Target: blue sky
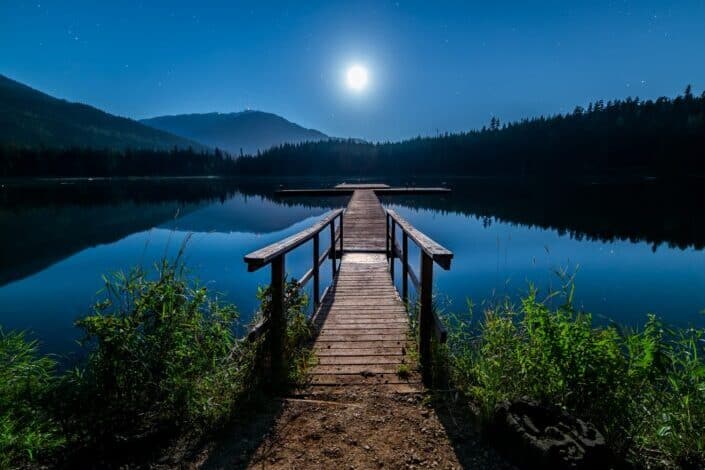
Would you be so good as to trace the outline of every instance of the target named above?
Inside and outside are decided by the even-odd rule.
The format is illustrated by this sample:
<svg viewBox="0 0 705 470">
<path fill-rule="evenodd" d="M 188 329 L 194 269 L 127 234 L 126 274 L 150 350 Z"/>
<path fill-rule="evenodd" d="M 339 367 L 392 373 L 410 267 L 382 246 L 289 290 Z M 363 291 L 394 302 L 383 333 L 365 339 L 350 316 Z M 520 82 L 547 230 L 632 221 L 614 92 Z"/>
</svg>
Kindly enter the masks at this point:
<svg viewBox="0 0 705 470">
<path fill-rule="evenodd" d="M 0 73 L 59 97 L 88 103 L 115 114 L 136 118 L 179 113 L 258 109 L 277 113 L 297 123 L 334 135 L 388 140 L 482 127 L 494 114 L 504 121 L 573 109 L 590 101 L 630 96 L 647 98 L 680 93 L 689 82 L 699 94 L 705 84 L 705 1 L 467 2 L 360 1 L 356 2 L 120 1 L 0 1 Z M 344 72 L 351 63 L 362 63 L 369 69 L 370 85 L 363 93 L 352 93 L 344 87 Z"/>
</svg>

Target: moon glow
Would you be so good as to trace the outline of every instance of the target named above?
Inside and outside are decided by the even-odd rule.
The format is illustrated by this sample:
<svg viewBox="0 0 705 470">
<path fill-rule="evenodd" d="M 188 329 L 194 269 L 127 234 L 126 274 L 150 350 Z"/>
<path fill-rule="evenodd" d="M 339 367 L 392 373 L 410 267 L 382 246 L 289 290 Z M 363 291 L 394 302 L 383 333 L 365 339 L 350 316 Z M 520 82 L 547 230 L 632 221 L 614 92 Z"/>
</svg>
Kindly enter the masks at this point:
<svg viewBox="0 0 705 470">
<path fill-rule="evenodd" d="M 353 65 L 348 68 L 346 75 L 346 83 L 349 89 L 356 92 L 361 92 L 366 88 L 369 79 L 368 74 L 368 70 L 364 66 L 358 65 Z"/>
</svg>

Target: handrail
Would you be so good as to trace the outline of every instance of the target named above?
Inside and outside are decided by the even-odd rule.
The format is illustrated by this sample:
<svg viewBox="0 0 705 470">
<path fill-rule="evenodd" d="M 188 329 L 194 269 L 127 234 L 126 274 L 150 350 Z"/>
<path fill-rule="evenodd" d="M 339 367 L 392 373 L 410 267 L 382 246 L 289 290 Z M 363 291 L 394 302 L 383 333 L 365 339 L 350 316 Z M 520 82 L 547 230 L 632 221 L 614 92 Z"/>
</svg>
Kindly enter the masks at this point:
<svg viewBox="0 0 705 470">
<path fill-rule="evenodd" d="M 298 280 L 298 284 L 299 288 L 303 288 L 308 282 L 308 281 L 314 277 L 316 269 L 315 266 L 310 269 Z M 327 258 L 333 258 L 331 251 L 331 246 L 322 253 L 318 259 L 317 264 L 318 267 L 324 263 Z M 338 234 L 335 239 L 336 246 L 340 238 Z M 342 253 L 342 247 L 341 250 Z"/>
<path fill-rule="evenodd" d="M 419 296 L 419 315 L 418 319 L 419 329 L 419 350 L 424 380 L 429 383 L 432 375 L 431 338 L 432 334 L 439 343 L 445 343 L 447 339 L 447 331 L 435 312 L 432 299 L 433 279 L 433 267 L 434 261 L 445 270 L 449 270 L 454 254 L 417 229 L 393 210 L 387 208 L 386 227 L 386 250 L 390 265 L 390 273 L 394 281 L 395 269 L 395 259 L 400 258 L 402 266 L 402 298 L 404 303 L 408 303 L 408 283 L 409 277 Z M 409 263 L 408 256 L 408 242 L 409 238 L 421 249 L 420 262 L 420 269 L 418 277 Z M 396 229 L 398 225 L 401 231 L 402 241 L 401 247 L 397 240 Z"/>
<path fill-rule="evenodd" d="M 285 376 L 283 372 L 283 341 L 286 330 L 285 305 L 285 255 L 310 240 L 313 240 L 312 268 L 306 272 L 298 283 L 299 287 L 303 287 L 309 280 L 313 279 L 313 289 L 314 311 L 320 304 L 320 282 L 319 267 L 327 258 L 331 258 L 333 279 L 339 268 L 337 264 L 338 254 L 338 243 L 340 243 L 340 253 L 342 253 L 343 241 L 343 223 L 344 209 L 337 209 L 327 213 L 317 222 L 310 227 L 275 243 L 245 255 L 244 260 L 248 266 L 248 271 L 255 271 L 267 265 L 271 265 L 271 282 L 270 287 L 271 295 L 270 310 L 265 317 L 248 333 L 248 339 L 252 340 L 261 336 L 265 330 L 269 332 L 267 339 L 270 343 L 268 350 L 271 356 L 270 362 L 273 376 L 275 381 Z M 321 255 L 320 250 L 320 232 L 330 227 L 330 245 Z M 335 222 L 339 218 L 337 229 Z"/>
<path fill-rule="evenodd" d="M 244 260 L 248 265 L 248 271 L 252 272 L 261 268 L 278 256 L 286 254 L 309 240 L 324 229 L 337 217 L 342 215 L 344 209 L 337 209 L 329 212 L 319 221 L 307 229 L 301 231 L 282 240 L 250 253 L 245 256 Z"/>
<path fill-rule="evenodd" d="M 444 269 L 449 271 L 452 258 L 454 254 L 417 229 L 392 209 L 388 209 L 387 213 L 400 227 L 417 245 L 422 250 Z"/>
<path fill-rule="evenodd" d="M 407 262 L 402 261 L 402 263 L 406 265 L 407 274 L 412 283 L 412 284 L 417 291 L 420 291 L 421 285 L 419 279 L 417 275 L 410 264 L 406 261 Z M 404 260 L 403 250 L 397 242 L 395 245 L 395 249 L 396 257 L 402 260 Z M 403 291 L 404 302 L 406 303 L 408 296 L 408 287 Z"/>
</svg>

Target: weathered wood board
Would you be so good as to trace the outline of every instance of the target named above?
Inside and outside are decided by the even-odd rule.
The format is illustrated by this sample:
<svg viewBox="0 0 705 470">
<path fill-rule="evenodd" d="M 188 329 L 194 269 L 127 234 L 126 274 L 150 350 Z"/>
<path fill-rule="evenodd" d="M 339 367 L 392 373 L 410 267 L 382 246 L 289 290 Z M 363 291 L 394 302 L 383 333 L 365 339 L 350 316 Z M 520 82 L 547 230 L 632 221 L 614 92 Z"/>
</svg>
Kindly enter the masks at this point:
<svg viewBox="0 0 705 470">
<path fill-rule="evenodd" d="M 355 192 L 344 218 L 344 251 L 339 272 L 333 285 L 328 292 L 315 317 L 319 332 L 314 345 L 314 351 L 318 363 L 312 370 L 310 376 L 311 389 L 324 393 L 347 386 L 378 388 L 396 392 L 412 392 L 421 390 L 421 384 L 417 374 L 406 375 L 398 373 L 404 369 L 413 370 L 415 366 L 409 356 L 408 332 L 409 328 L 407 312 L 390 278 L 386 254 L 373 252 L 384 249 L 385 214 L 373 191 L 363 190 Z"/>
</svg>

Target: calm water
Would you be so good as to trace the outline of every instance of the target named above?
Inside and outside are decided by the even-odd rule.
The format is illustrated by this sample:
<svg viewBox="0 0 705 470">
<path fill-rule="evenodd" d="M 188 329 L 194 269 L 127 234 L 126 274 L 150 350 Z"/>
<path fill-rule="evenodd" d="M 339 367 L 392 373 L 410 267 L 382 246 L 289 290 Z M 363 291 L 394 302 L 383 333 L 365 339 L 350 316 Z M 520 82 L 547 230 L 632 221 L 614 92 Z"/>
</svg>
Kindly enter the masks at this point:
<svg viewBox="0 0 705 470">
<path fill-rule="evenodd" d="M 149 266 L 165 255 L 173 256 L 187 235 L 192 234 L 185 254 L 192 274 L 239 307 L 243 321 L 250 319 L 257 308 L 255 293 L 258 286 L 268 283 L 268 268 L 248 274 L 242 255 L 307 227 L 330 208 L 345 206 L 346 198 L 328 199 L 313 198 L 281 200 L 271 197 L 271 182 L 246 185 L 234 182 L 163 182 L 79 183 L 64 185 L 4 186 L 0 204 L 0 219 L 3 229 L 0 242 L 0 324 L 7 329 L 29 329 L 41 340 L 45 350 L 61 353 L 71 351 L 79 334 L 71 322 L 88 311 L 102 286 L 101 275 L 137 265 Z M 544 294 L 562 284 L 557 269 L 576 273 L 576 302 L 605 321 L 611 319 L 631 325 L 640 325 L 648 311 L 656 313 L 675 325 L 705 324 L 700 313 L 705 307 L 705 261 L 703 221 L 695 211 L 676 210 L 657 194 L 627 192 L 636 197 L 631 207 L 609 192 L 615 189 L 587 189 L 588 193 L 563 195 L 578 202 L 561 211 L 565 199 L 525 188 L 475 192 L 476 182 L 450 181 L 455 190 L 451 196 L 398 197 L 383 200 L 420 229 L 455 253 L 452 269 L 448 273 L 436 268 L 436 288 L 447 310 L 466 312 L 466 298 L 472 298 L 475 304 L 524 294 L 532 281 Z M 308 243 L 287 257 L 287 271 L 297 278 L 310 267 L 310 247 Z M 608 211 L 599 201 L 602 196 L 613 201 Z M 327 281 L 331 275 L 326 262 L 321 278 Z M 650 214 L 640 212 L 645 204 L 650 206 Z"/>
</svg>

